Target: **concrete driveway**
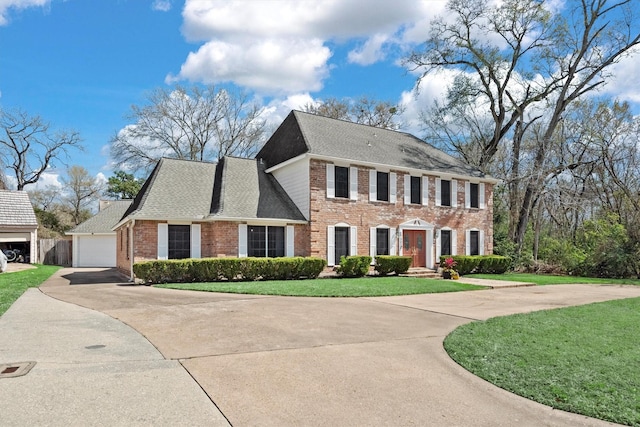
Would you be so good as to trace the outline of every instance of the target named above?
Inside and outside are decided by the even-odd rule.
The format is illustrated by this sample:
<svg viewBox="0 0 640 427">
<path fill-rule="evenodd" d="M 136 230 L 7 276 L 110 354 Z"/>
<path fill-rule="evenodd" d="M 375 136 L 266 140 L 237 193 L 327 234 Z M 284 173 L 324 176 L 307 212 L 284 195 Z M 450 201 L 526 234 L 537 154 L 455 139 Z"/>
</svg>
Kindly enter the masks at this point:
<svg viewBox="0 0 640 427">
<path fill-rule="evenodd" d="M 574 285 L 501 289 L 443 294 L 369 298 L 306 298 L 221 294 L 168 290 L 114 283 L 121 279 L 111 271 L 63 269 L 43 285 L 40 290 L 51 297 L 103 312 L 129 325 L 141 333 L 168 359 L 178 360 L 205 391 L 213 403 L 233 426 L 329 425 L 351 426 L 374 425 L 547 426 L 610 425 L 600 421 L 552 409 L 504 391 L 470 374 L 452 361 L 442 347 L 443 338 L 459 325 L 475 320 L 502 315 L 630 297 L 640 297 L 640 287 Z"/>
</svg>

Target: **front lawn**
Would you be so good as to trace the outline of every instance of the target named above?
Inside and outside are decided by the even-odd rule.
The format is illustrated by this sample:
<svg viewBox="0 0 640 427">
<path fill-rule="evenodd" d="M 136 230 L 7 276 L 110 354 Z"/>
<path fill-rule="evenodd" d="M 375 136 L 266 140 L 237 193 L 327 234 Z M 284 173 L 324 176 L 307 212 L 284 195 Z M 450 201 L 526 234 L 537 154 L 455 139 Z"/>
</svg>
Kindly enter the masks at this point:
<svg viewBox="0 0 640 427">
<path fill-rule="evenodd" d="M 278 281 L 231 282 L 192 283 L 155 285 L 158 287 L 175 289 L 231 293 L 271 295 L 323 297 L 363 297 L 401 295 L 430 293 L 451 292 L 483 289 L 483 287 L 466 284 L 451 280 L 445 280 L 389 276 L 391 277 L 370 277 L 350 279 L 321 279 Z"/>
<path fill-rule="evenodd" d="M 461 326 L 447 337 L 444 344 L 449 355 L 458 363 L 476 375 L 514 393 L 555 408 L 626 425 L 640 425 L 640 336 L 638 332 L 640 321 L 640 298 L 633 298 L 496 318 Z"/>
<path fill-rule="evenodd" d="M 57 266 L 41 265 L 36 265 L 36 268 L 12 273 L 0 273 L 0 316 L 5 313 L 8 309 L 28 288 L 37 287 L 62 267 Z"/>
<path fill-rule="evenodd" d="M 640 279 L 610 279 L 594 278 L 570 276 L 563 276 L 545 275 L 521 273 L 507 273 L 505 274 L 475 274 L 467 275 L 464 277 L 483 279 L 515 281 L 533 283 L 540 285 L 575 284 L 601 284 L 634 285 L 640 285 Z"/>
</svg>

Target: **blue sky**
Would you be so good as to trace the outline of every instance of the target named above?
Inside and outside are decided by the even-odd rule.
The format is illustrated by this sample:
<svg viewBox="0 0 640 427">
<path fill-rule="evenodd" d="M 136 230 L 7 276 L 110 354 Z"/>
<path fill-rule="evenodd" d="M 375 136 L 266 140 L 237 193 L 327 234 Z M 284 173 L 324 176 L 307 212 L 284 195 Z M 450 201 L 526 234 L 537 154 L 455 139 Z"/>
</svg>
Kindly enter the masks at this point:
<svg viewBox="0 0 640 427">
<path fill-rule="evenodd" d="M 445 2 L 438 0 L 355 0 L 349 1 L 237 0 L 1 0 L 0 5 L 0 108 L 22 108 L 32 115 L 40 115 L 56 128 L 71 128 L 79 131 L 84 141 L 85 151 L 72 153 L 68 165 L 81 164 L 93 174 L 111 175 L 113 170 L 109 157 L 108 142 L 113 135 L 128 124 L 125 116 L 133 104 L 142 105 L 146 93 L 157 87 L 196 83 L 234 84 L 254 94 L 265 106 L 272 122 L 277 123 L 293 108 L 329 97 L 359 97 L 363 95 L 404 104 L 406 130 L 418 131 L 417 113 L 442 92 L 446 76 L 431 76 L 423 83 L 419 98 L 411 95 L 417 79 L 397 62 L 427 36 L 429 21 L 443 10 Z M 621 78 L 608 86 L 609 94 L 640 102 L 635 82 L 635 59 L 619 66 Z M 65 166 L 57 163 L 40 185 L 56 183 Z"/>
</svg>

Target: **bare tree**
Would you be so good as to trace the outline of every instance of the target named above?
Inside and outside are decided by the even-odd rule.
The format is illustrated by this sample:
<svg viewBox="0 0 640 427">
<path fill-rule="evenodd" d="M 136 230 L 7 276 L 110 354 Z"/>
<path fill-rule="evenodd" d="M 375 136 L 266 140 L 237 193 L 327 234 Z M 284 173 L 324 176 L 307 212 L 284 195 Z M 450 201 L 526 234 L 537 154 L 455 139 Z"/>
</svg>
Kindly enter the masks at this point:
<svg viewBox="0 0 640 427">
<path fill-rule="evenodd" d="M 87 219 L 90 215 L 90 205 L 98 199 L 102 188 L 100 184 L 95 178 L 90 176 L 88 172 L 84 167 L 78 166 L 71 166 L 67 172 L 67 176 L 62 179 L 66 193 L 62 198 L 62 202 L 65 207 L 72 217 L 76 225 Z"/>
<path fill-rule="evenodd" d="M 640 43 L 640 31 L 631 0 L 572 0 L 566 3 L 570 10 L 553 13 L 551 2 L 536 0 L 506 0 L 497 4 L 479 0 L 450 0 L 447 6 L 447 17 L 434 20 L 424 51 L 412 53 L 406 62 L 427 73 L 443 68 L 457 71 L 455 82 L 449 89 L 447 102 L 439 111 L 451 111 L 463 119 L 453 119 L 442 134 L 456 136 L 450 140 L 463 154 L 474 153 L 478 156 L 474 163 L 485 169 L 495 156 L 501 143 L 510 143 L 512 148 L 512 179 L 522 184 L 517 204 L 512 205 L 512 239 L 520 249 L 534 207 L 550 176 L 558 172 L 558 165 L 551 164 L 549 157 L 563 114 L 572 103 L 602 87 L 610 75 L 608 70 Z M 522 144 L 534 142 L 534 150 L 527 152 L 531 174 L 523 177 L 522 166 Z M 472 144 L 474 148 L 462 150 L 461 145 Z M 563 165 L 568 169 L 576 165 Z"/>
<path fill-rule="evenodd" d="M 123 169 L 132 170 L 147 169 L 152 166 L 162 157 L 169 157 L 201 161 L 218 159 L 225 155 L 250 156 L 256 152 L 262 140 L 265 122 L 261 117 L 263 109 L 252 103 L 246 94 L 219 90 L 212 86 L 203 89 L 198 86 L 187 88 L 178 86 L 174 89 L 158 88 L 149 94 L 145 107 L 132 106 L 128 118 L 134 122 L 117 133 L 111 140 L 111 153 L 114 160 L 120 164 Z"/>
<path fill-rule="evenodd" d="M 0 164 L 4 163 L 6 167 L 12 171 L 17 181 L 17 190 L 23 190 L 26 185 L 36 183 L 44 172 L 55 160 L 67 155 L 67 151 L 71 148 L 80 148 L 80 136 L 76 131 L 66 130 L 52 131 L 49 123 L 44 121 L 38 116 L 29 116 L 26 112 L 19 110 L 12 112 L 0 109 L 0 124 L 2 131 L 0 138 Z"/>
<path fill-rule="evenodd" d="M 337 119 L 350 121 L 371 126 L 396 130 L 401 126 L 398 119 L 404 110 L 401 106 L 395 105 L 388 101 L 378 101 L 368 97 L 364 96 L 354 102 L 347 99 L 339 100 L 335 98 L 330 98 L 323 102 L 314 104 L 309 103 L 301 107 L 303 111 L 314 114 Z"/>
</svg>

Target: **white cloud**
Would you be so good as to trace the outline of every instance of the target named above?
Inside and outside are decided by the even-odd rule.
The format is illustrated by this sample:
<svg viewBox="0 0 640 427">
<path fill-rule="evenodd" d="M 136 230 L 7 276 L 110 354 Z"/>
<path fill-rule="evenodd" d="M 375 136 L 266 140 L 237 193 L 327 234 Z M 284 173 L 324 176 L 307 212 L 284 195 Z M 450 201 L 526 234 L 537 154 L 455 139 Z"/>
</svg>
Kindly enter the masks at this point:
<svg viewBox="0 0 640 427">
<path fill-rule="evenodd" d="M 403 124 L 403 130 L 416 135 L 422 134 L 422 121 L 420 117 L 421 113 L 433 106 L 435 100 L 443 100 L 446 95 L 446 88 L 453 82 L 456 72 L 449 70 L 431 73 L 424 76 L 411 91 L 406 91 L 402 93 L 400 103 L 404 109 L 403 113 L 400 119 Z"/>
<path fill-rule="evenodd" d="M 386 0 L 372 0 L 365 4 L 358 0 L 322 0 L 311 2 L 292 0 L 264 1 L 236 0 L 208 1 L 187 0 L 183 12 L 183 33 L 187 40 L 205 42 L 198 50 L 189 54 L 179 73 L 167 77 L 168 82 L 187 80 L 210 83 L 230 82 L 269 94 L 290 94 L 320 90 L 332 67 L 329 61 L 332 56 L 330 46 L 355 40 L 364 40 L 361 46 L 349 54 L 349 61 L 367 66 L 385 58 L 387 43 L 402 41 L 396 34 L 422 18 L 425 13 L 431 13 L 435 8 L 427 6 L 434 1 L 397 0 L 393 2 Z"/>
<path fill-rule="evenodd" d="M 172 4 L 170 0 L 154 0 L 152 4 L 152 10 L 157 11 L 166 12 L 172 9 Z"/>
<path fill-rule="evenodd" d="M 0 0 L 0 26 L 8 25 L 9 21 L 8 17 L 10 10 L 22 10 L 31 7 L 42 7 L 49 4 L 51 0 Z"/>
<path fill-rule="evenodd" d="M 608 81 L 603 90 L 607 94 L 617 98 L 621 100 L 636 103 L 640 103 L 640 88 L 637 83 L 637 74 L 640 67 L 640 48 L 634 55 L 623 58 L 620 62 L 612 66 L 611 71 L 614 75 Z"/>
</svg>

